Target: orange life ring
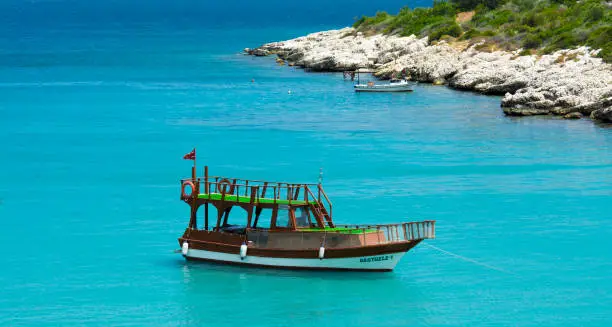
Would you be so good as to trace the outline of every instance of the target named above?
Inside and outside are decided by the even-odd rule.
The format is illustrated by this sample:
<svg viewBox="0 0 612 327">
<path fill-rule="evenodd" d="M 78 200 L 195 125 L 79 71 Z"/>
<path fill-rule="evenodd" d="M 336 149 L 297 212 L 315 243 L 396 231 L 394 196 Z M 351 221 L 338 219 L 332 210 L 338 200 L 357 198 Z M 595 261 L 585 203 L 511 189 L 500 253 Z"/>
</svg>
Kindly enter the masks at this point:
<svg viewBox="0 0 612 327">
<path fill-rule="evenodd" d="M 234 185 L 231 183 L 229 179 L 225 178 L 223 179 L 221 179 L 217 184 L 217 191 L 222 194 L 233 194 L 234 189 Z M 228 188 L 229 186 L 229 190 Z"/>
<path fill-rule="evenodd" d="M 181 188 L 181 197 L 186 198 L 188 198 L 195 194 L 194 193 L 196 189 L 194 183 L 190 181 L 184 181 Z M 187 194 L 185 192 L 187 186 L 189 186 L 191 189 L 191 193 Z"/>
</svg>

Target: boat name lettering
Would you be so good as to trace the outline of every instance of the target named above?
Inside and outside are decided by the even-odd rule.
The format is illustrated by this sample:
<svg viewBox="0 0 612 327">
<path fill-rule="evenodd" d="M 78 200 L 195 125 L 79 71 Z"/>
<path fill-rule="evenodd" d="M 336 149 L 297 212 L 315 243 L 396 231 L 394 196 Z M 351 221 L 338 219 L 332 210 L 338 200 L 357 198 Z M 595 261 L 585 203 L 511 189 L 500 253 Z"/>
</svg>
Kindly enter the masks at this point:
<svg viewBox="0 0 612 327">
<path fill-rule="evenodd" d="M 391 260 L 393 259 L 393 255 L 385 255 L 383 256 L 372 257 L 364 258 L 360 258 L 360 262 L 362 263 L 373 262 L 389 260 Z"/>
</svg>

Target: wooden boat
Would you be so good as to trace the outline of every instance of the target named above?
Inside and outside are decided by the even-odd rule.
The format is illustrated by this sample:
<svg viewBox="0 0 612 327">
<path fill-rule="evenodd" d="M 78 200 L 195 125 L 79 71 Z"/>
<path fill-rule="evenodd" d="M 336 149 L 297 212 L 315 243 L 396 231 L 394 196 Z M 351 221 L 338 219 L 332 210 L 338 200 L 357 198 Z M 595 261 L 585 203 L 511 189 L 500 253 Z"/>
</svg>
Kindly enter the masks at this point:
<svg viewBox="0 0 612 327">
<path fill-rule="evenodd" d="M 397 81 L 392 81 L 386 84 L 376 84 L 373 82 L 369 82 L 366 84 L 358 84 L 354 85 L 355 92 L 412 92 L 414 84 L 408 82 L 404 80 L 399 80 Z"/>
<path fill-rule="evenodd" d="M 181 179 L 181 200 L 190 205 L 190 218 L 188 226 L 178 241 L 185 259 L 212 261 L 229 264 L 299 269 L 353 270 L 368 271 L 389 271 L 393 269 L 405 253 L 424 240 L 435 237 L 435 221 L 426 221 L 379 225 L 337 225 L 333 220 L 332 205 L 321 184 L 303 184 L 249 180 L 208 175 L 208 167 L 204 167 L 204 177 L 196 177 L 194 165 L 191 178 Z"/>
</svg>

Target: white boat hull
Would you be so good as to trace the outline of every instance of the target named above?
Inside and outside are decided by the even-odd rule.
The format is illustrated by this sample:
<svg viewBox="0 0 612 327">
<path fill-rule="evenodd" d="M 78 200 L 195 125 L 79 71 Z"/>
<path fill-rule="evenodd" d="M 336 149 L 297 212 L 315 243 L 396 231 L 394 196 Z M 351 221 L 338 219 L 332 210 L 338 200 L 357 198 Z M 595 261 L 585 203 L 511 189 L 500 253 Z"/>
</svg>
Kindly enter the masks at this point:
<svg viewBox="0 0 612 327">
<path fill-rule="evenodd" d="M 356 92 L 409 92 L 413 90 L 413 85 L 405 83 L 400 84 L 396 85 L 391 84 L 387 85 L 375 85 L 371 86 L 365 85 L 355 85 L 354 87 Z"/>
<path fill-rule="evenodd" d="M 403 256 L 405 252 L 394 253 L 360 257 L 311 259 L 297 258 L 283 258 L 251 256 L 248 255 L 242 259 L 239 253 L 234 254 L 194 249 L 188 249 L 184 255 L 188 259 L 203 260 L 245 265 L 299 269 L 328 270 L 351 270 L 374 271 L 389 271 L 393 269 Z"/>
</svg>

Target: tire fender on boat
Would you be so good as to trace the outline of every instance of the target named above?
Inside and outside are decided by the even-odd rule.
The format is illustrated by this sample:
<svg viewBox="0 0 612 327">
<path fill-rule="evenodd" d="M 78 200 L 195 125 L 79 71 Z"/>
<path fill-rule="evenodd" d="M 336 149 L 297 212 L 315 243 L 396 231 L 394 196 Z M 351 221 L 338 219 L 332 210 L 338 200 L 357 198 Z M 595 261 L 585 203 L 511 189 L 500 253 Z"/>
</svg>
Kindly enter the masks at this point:
<svg viewBox="0 0 612 327">
<path fill-rule="evenodd" d="M 183 255 L 187 255 L 187 254 L 189 250 L 189 246 L 187 242 L 183 242 L 181 251 Z"/>
<path fill-rule="evenodd" d="M 245 244 L 247 243 L 242 243 L 242 245 L 240 247 L 240 254 L 241 260 L 245 260 L 243 259 L 247 256 L 247 252 L 248 246 Z"/>
<path fill-rule="evenodd" d="M 318 255 L 320 260 L 322 260 L 324 258 L 325 250 L 324 246 L 321 246 L 319 249 Z"/>
<path fill-rule="evenodd" d="M 181 188 L 181 197 L 186 198 L 190 197 L 194 194 L 195 190 L 195 186 L 193 182 L 189 181 L 184 181 Z M 187 194 L 185 192 L 188 185 L 191 189 L 191 193 Z"/>
</svg>

